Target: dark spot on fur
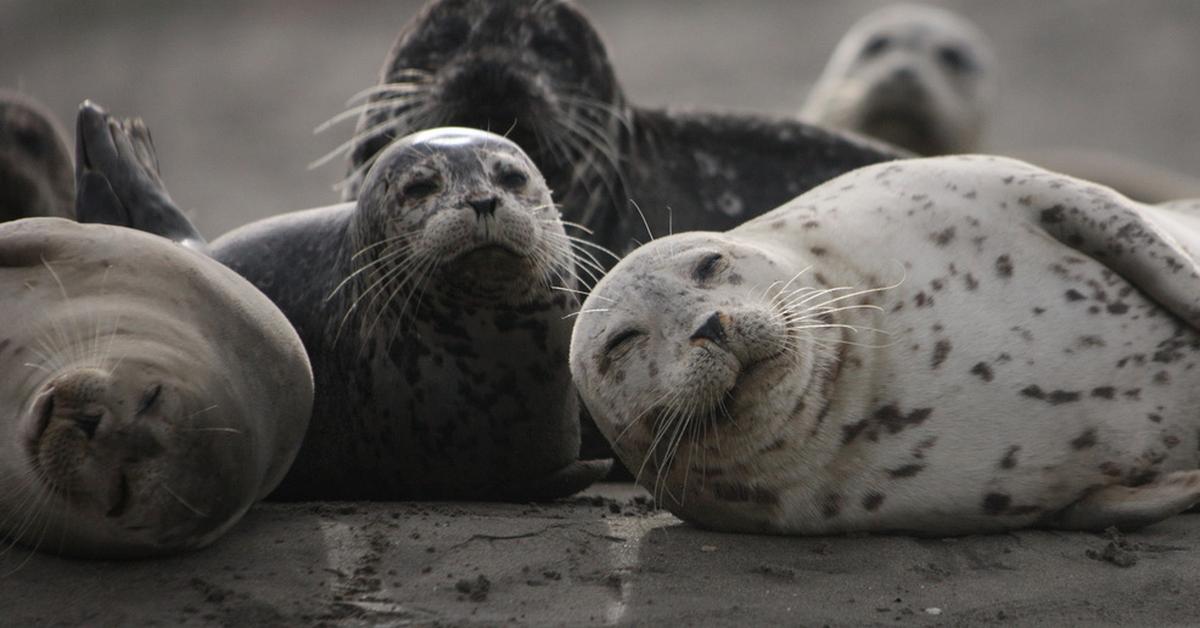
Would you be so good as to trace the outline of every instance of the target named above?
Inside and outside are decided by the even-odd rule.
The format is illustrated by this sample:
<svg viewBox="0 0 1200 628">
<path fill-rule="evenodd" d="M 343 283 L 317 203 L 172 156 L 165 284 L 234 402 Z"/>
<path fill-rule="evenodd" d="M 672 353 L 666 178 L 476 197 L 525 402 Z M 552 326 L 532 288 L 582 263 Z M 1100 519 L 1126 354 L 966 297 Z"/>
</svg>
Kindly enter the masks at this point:
<svg viewBox="0 0 1200 628">
<path fill-rule="evenodd" d="M 1064 294 L 1066 298 L 1069 302 L 1073 302 L 1087 299 L 1086 297 L 1075 289 L 1068 289 Z"/>
<path fill-rule="evenodd" d="M 1113 399 L 1115 395 L 1115 388 L 1111 386 L 1095 387 L 1091 392 L 1091 396 L 1095 398 Z"/>
<path fill-rule="evenodd" d="M 1152 381 L 1156 384 L 1163 385 L 1170 383 L 1170 375 L 1165 371 L 1159 371 L 1154 376 Z"/>
<path fill-rule="evenodd" d="M 925 465 L 912 463 L 893 469 L 888 470 L 889 476 L 894 479 L 908 478 L 916 475 L 922 471 L 925 467 Z"/>
<path fill-rule="evenodd" d="M 864 509 L 870 512 L 874 512 L 880 507 L 884 500 L 885 496 L 878 492 L 872 491 L 865 495 L 862 501 L 862 505 Z"/>
<path fill-rule="evenodd" d="M 986 362 L 979 362 L 971 368 L 970 373 L 979 377 L 986 382 L 991 382 L 994 378 L 994 374 L 992 369 Z"/>
<path fill-rule="evenodd" d="M 995 261 L 995 270 L 998 276 L 1005 278 L 1012 277 L 1014 268 L 1011 259 L 1008 255 L 1000 255 Z"/>
<path fill-rule="evenodd" d="M 1171 434 L 1163 435 L 1162 442 L 1169 450 L 1179 445 L 1181 441 L 1179 437 L 1175 435 Z"/>
<path fill-rule="evenodd" d="M 1163 417 L 1159 414 L 1151 413 L 1146 416 L 1151 422 L 1156 423 L 1162 423 Z"/>
<path fill-rule="evenodd" d="M 1097 441 L 1097 436 L 1095 428 L 1089 428 L 1070 442 L 1071 447 L 1076 450 L 1080 450 L 1090 448 L 1096 445 Z"/>
<path fill-rule="evenodd" d="M 1023 396 L 1041 400 L 1045 400 L 1045 393 L 1038 385 L 1030 385 L 1020 391 Z"/>
<path fill-rule="evenodd" d="M 810 250 L 814 256 L 819 256 L 817 257 L 823 256 L 827 254 L 827 249 L 823 247 L 813 246 Z"/>
<path fill-rule="evenodd" d="M 1016 467 L 1017 463 L 1016 455 L 1022 447 L 1014 445 L 1009 447 L 999 464 L 1000 469 L 1012 469 Z"/>
<path fill-rule="evenodd" d="M 1129 309 L 1129 306 L 1122 302 L 1115 302 L 1107 305 L 1107 310 L 1110 314 L 1119 315 L 1127 313 Z"/>
<path fill-rule="evenodd" d="M 938 246 L 945 246 L 952 242 L 955 236 L 956 231 L 955 227 L 951 226 L 931 235 L 931 237 Z"/>
<path fill-rule="evenodd" d="M 1064 218 L 1064 208 L 1060 205 L 1056 205 L 1052 207 L 1044 210 L 1043 209 L 1040 215 L 1041 221 L 1047 224 L 1057 224 L 1063 222 Z"/>
<path fill-rule="evenodd" d="M 993 492 L 985 495 L 983 501 L 982 507 L 985 514 L 996 516 L 1004 513 L 1011 504 L 1011 497 L 1006 494 Z"/>
<path fill-rule="evenodd" d="M 947 358 L 952 348 L 950 341 L 943 338 L 935 343 L 931 364 L 932 369 L 937 369 Z"/>
<path fill-rule="evenodd" d="M 1075 402 L 1080 400 L 1081 394 L 1082 393 L 1074 391 L 1054 390 L 1047 397 L 1047 401 L 1053 405 Z"/>
<path fill-rule="evenodd" d="M 977 289 L 979 285 L 979 283 L 974 276 L 970 273 L 966 273 L 964 276 L 964 281 L 967 291 L 973 291 Z"/>
</svg>

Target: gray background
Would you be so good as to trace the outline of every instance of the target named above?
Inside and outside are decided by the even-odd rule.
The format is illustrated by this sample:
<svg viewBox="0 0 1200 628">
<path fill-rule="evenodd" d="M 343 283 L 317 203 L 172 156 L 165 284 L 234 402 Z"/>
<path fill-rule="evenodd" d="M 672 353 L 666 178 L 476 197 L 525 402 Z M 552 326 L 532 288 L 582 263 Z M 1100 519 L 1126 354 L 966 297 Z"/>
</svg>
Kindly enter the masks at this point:
<svg viewBox="0 0 1200 628">
<path fill-rule="evenodd" d="M 345 98 L 372 83 L 395 34 L 420 3 L 409 0 L 341 2 L 309 0 L 170 2 L 164 1 L 0 0 L 0 85 L 19 88 L 45 102 L 70 128 L 77 102 L 90 97 L 122 115 L 141 115 L 153 129 L 167 185 L 180 205 L 190 210 L 208 237 L 258 217 L 337 201 L 329 186 L 340 177 L 342 162 L 309 172 L 305 165 L 350 136 L 350 122 L 315 138 L 310 129 L 342 109 Z M 1001 63 L 1001 91 L 985 143 L 995 150 L 1065 146 L 1105 149 L 1200 176 L 1200 2 L 1189 0 L 960 0 L 938 3 L 961 11 L 992 35 Z M 608 45 L 619 76 L 634 102 L 790 113 L 797 107 L 841 35 L 858 17 L 885 3 L 865 0 L 583 0 Z"/>
</svg>

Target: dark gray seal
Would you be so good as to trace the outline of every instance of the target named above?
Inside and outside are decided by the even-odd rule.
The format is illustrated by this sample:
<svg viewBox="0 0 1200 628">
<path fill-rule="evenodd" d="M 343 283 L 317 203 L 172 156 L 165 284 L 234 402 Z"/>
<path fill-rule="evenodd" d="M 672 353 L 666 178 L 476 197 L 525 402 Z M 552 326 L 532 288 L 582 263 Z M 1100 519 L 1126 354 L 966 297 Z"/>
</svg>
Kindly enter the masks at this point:
<svg viewBox="0 0 1200 628">
<path fill-rule="evenodd" d="M 279 306 L 299 332 L 313 364 L 317 395 L 311 425 L 297 460 L 274 499 L 549 499 L 577 492 L 608 472 L 609 461 L 577 462 L 580 441 L 578 403 L 566 363 L 572 314 L 578 307 L 573 251 L 540 173 L 519 147 L 504 138 L 473 129 L 436 129 L 398 140 L 375 160 L 356 202 L 286 214 L 241 227 L 211 243 L 210 254 L 252 282 Z M 157 178 L 135 174 L 153 153 L 147 135 L 124 133 L 137 124 L 110 124 L 99 110 L 85 106 L 79 118 L 82 152 L 94 175 L 119 184 L 94 188 L 116 190 L 97 213 L 80 206 L 80 219 L 125 219 L 175 240 L 199 238 L 169 201 Z M 94 159 L 108 150 L 116 159 Z"/>
<path fill-rule="evenodd" d="M 71 156 L 60 127 L 50 112 L 32 98 L 16 92 L 0 89 L 0 222 L 29 217 L 73 217 L 74 188 Z"/>
<path fill-rule="evenodd" d="M 367 91 L 355 137 L 341 148 L 351 154 L 351 173 L 345 182 L 345 198 L 354 199 L 366 169 L 391 140 L 420 129 L 450 124 L 501 132 L 524 148 L 547 179 L 566 218 L 592 230 L 591 240 L 619 253 L 629 249 L 634 239 L 696 229 L 728 229 L 846 171 L 899 156 L 889 147 L 793 121 L 750 115 L 654 110 L 629 104 L 611 66 L 605 46 L 585 15 L 569 3 L 557 0 L 435 0 L 427 4 L 402 30 L 386 61 L 379 85 Z"/>
</svg>

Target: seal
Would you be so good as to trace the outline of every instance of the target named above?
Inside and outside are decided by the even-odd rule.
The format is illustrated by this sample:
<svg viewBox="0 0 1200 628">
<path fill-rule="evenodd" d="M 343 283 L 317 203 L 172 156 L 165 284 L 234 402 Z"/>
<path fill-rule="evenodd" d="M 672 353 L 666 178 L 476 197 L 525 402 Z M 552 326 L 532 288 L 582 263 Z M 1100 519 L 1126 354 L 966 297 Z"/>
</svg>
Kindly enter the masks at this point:
<svg viewBox="0 0 1200 628">
<path fill-rule="evenodd" d="M 317 164 L 349 153 L 350 173 L 342 184 L 346 200 L 356 198 L 362 178 L 382 149 L 395 138 L 426 128 L 453 124 L 503 133 L 523 148 L 544 175 L 567 219 L 588 229 L 590 240 L 621 254 L 647 235 L 698 229 L 728 229 L 791 198 L 817 184 L 857 167 L 898 157 L 896 150 L 860 137 L 841 134 L 791 120 L 744 114 L 657 110 L 630 105 L 614 73 L 603 42 L 582 11 L 562 0 L 436 0 L 427 3 L 400 33 L 384 65 L 379 84 L 358 96 L 366 101 L 329 121 L 333 123 L 358 115 L 356 135 Z"/>
<path fill-rule="evenodd" d="M 801 110 L 800 118 L 814 124 L 854 131 L 895 144 L 923 156 L 975 152 L 978 148 L 990 105 L 996 92 L 995 56 L 986 35 L 970 21 L 946 9 L 925 5 L 897 4 L 872 12 L 851 27 L 839 44 Z"/>
<path fill-rule="evenodd" d="M 0 353 L 0 535 L 41 550 L 82 557 L 127 558 L 171 554 L 205 546 L 231 528 L 251 506 L 278 485 L 301 444 L 312 403 L 312 375 L 300 340 L 281 312 L 246 281 L 215 261 L 155 236 L 107 225 L 84 225 L 58 218 L 33 218 L 0 224 L 0 288 L 4 293 Z"/>
<path fill-rule="evenodd" d="M 451 128 L 426 131 L 396 141 L 373 164 L 356 202 L 281 215 L 244 226 L 215 240 L 207 249 L 213 257 L 249 280 L 281 308 L 301 336 L 313 365 L 316 389 L 312 420 L 302 449 L 273 499 L 439 499 L 512 500 L 551 499 L 578 492 L 608 472 L 611 460 L 577 461 L 580 444 L 579 407 L 567 364 L 571 317 L 578 308 L 575 254 L 541 174 L 517 145 L 501 137 L 473 129 Z M 152 149 L 147 136 L 125 133 L 138 125 L 109 123 L 100 109 L 84 105 L 79 124 L 87 146 L 107 146 L 116 136 L 117 158 L 95 160 L 92 168 L 106 181 L 137 181 L 129 188 L 118 186 L 101 219 L 129 220 L 168 238 L 193 242 L 199 237 L 173 205 L 157 178 L 128 176 Z M 97 213 L 80 212 L 80 220 L 95 220 Z"/>
<path fill-rule="evenodd" d="M 1159 208 L 1138 204 L 1106 188 L 1003 158 L 964 155 L 874 165 L 835 179 L 778 209 L 725 233 L 686 233 L 654 241 L 630 254 L 602 279 L 585 302 L 572 339 L 571 369 L 583 400 L 623 460 L 675 515 L 701 526 L 727 531 L 814 535 L 865 531 L 960 535 L 1035 526 L 1068 529 L 1136 528 L 1170 516 L 1200 501 L 1196 368 L 1200 358 L 1200 217 L 1190 205 Z"/>
<path fill-rule="evenodd" d="M 10 90 L 0 89 L 0 222 L 36 216 L 73 218 L 74 189 L 71 156 L 59 124 L 45 107 L 30 97 Z"/>
</svg>

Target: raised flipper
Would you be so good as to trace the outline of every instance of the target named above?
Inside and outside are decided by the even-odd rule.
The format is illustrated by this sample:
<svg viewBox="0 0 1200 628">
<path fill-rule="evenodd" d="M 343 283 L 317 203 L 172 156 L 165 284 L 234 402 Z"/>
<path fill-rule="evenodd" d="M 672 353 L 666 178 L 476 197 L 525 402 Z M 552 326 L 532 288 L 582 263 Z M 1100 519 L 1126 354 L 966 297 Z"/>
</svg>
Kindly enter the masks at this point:
<svg viewBox="0 0 1200 628">
<path fill-rule="evenodd" d="M 543 477 L 500 487 L 496 492 L 497 499 L 508 501 L 547 501 L 569 496 L 579 492 L 605 477 L 612 467 L 612 459 L 576 461 Z"/>
<path fill-rule="evenodd" d="M 1200 219 L 1181 211 L 1142 204 L 1131 200 L 1106 187 L 1043 170 L 1018 161 L 995 157 L 949 157 L 964 167 L 961 172 L 949 171 L 950 176 L 964 175 L 959 185 L 973 176 L 983 180 L 986 175 L 990 185 L 1008 186 L 1016 208 L 1026 213 L 1028 221 L 1050 236 L 1107 266 L 1195 329 L 1200 330 L 1200 265 L 1196 262 L 1200 251 Z"/>
<path fill-rule="evenodd" d="M 204 239 L 171 199 L 159 174 L 157 158 L 149 131 L 140 119 L 121 121 L 112 117 L 92 102 L 86 100 L 79 108 L 76 131 L 76 217 L 79 222 L 101 223 L 127 227 L 155 234 L 198 249 L 207 247 Z"/>
<path fill-rule="evenodd" d="M 1049 527 L 1069 530 L 1100 531 L 1114 526 L 1123 531 L 1144 527 L 1183 512 L 1200 502 L 1200 471 L 1193 470 L 1169 473 L 1162 480 L 1141 486 L 1133 487 L 1115 485 L 1097 489 L 1058 513 L 1045 523 Z"/>
</svg>

